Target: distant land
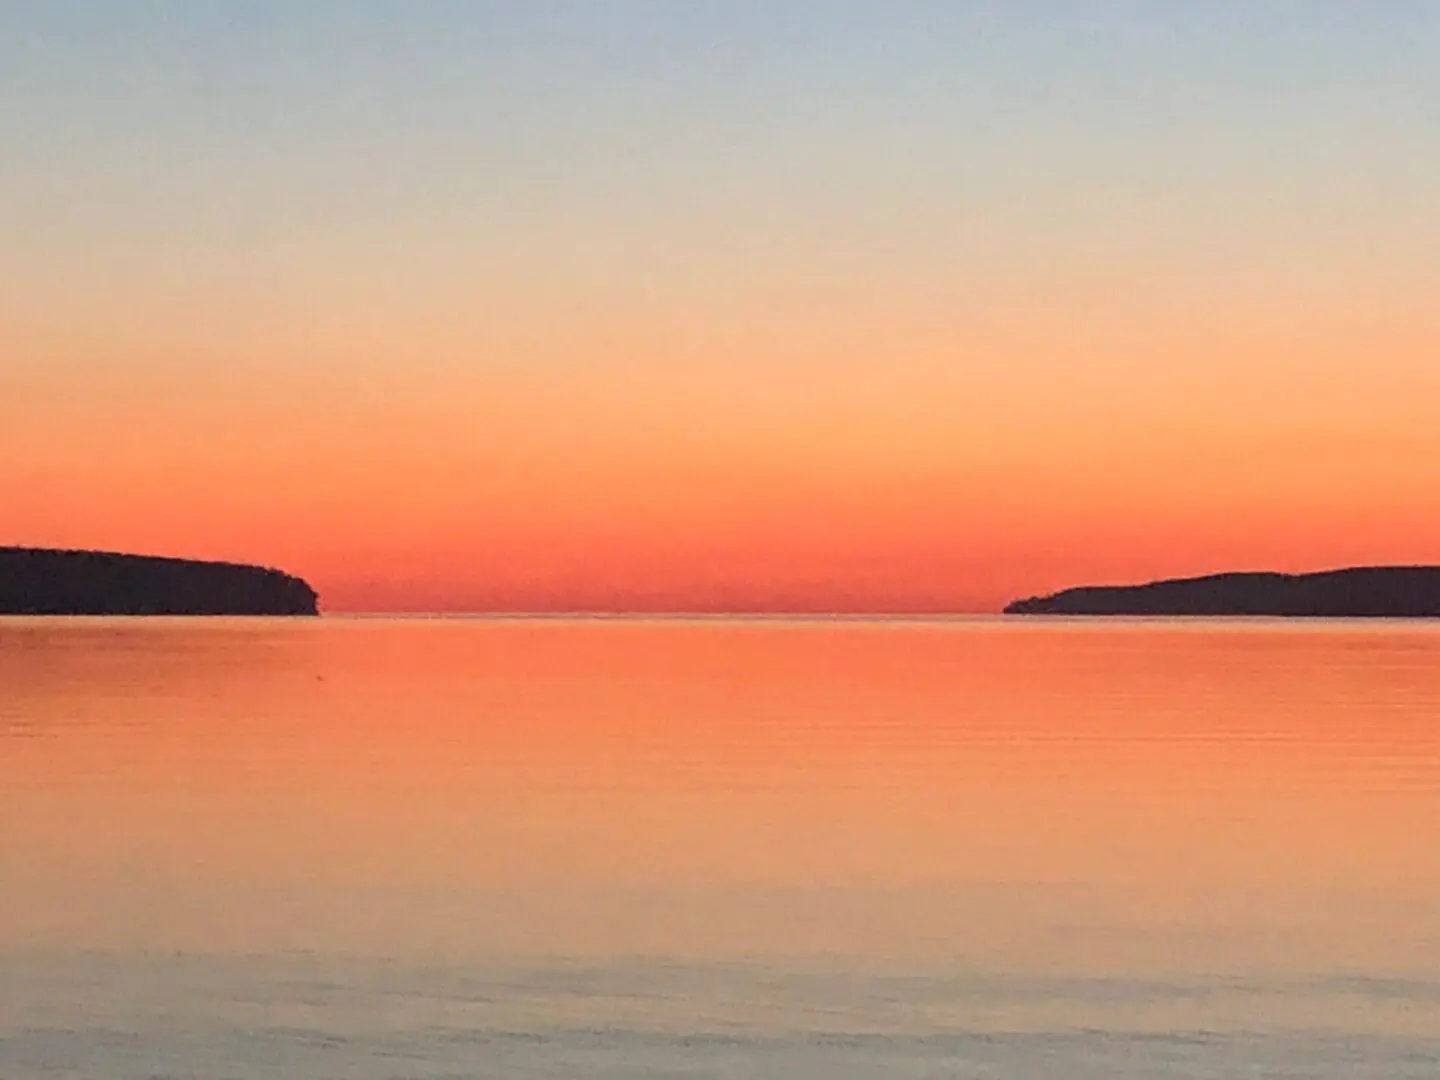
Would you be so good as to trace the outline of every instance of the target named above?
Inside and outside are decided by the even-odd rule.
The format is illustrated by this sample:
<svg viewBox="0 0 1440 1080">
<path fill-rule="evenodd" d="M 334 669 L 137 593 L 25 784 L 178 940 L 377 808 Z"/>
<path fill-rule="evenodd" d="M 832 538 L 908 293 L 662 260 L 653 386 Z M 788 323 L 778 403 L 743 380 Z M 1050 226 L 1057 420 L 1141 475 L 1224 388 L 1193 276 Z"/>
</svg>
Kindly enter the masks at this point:
<svg viewBox="0 0 1440 1080">
<path fill-rule="evenodd" d="M 1045 596 L 1017 600 L 1003 609 L 1007 615 L 1169 616 L 1389 617 L 1393 618 L 1440 617 L 1440 567 L 1432 566 L 1354 567 L 1315 573 L 1238 572 L 1160 581 L 1132 586 L 1094 586 L 1073 588 Z"/>
<path fill-rule="evenodd" d="M 318 615 L 317 594 L 305 581 L 277 570 L 250 565 L 90 551 L 0 547 L 0 615 Z"/>
</svg>

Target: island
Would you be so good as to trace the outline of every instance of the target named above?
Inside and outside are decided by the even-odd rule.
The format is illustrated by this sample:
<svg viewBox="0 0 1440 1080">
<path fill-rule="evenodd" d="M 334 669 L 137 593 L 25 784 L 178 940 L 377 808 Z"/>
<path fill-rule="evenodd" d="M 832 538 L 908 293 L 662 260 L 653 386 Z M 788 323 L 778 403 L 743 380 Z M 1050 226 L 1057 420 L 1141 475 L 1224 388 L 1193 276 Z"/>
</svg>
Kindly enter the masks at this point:
<svg viewBox="0 0 1440 1080">
<path fill-rule="evenodd" d="M 0 615 L 126 615 L 143 616 L 178 615 L 317 616 L 319 598 L 306 581 L 277 570 L 251 565 L 94 551 L 12 547 L 0 547 Z"/>
<path fill-rule="evenodd" d="M 1016 600 L 1003 610 L 1010 615 L 1143 616 L 1273 616 L 1327 618 L 1440 618 L 1440 566 L 1378 566 L 1341 569 L 1314 573 L 1236 572 L 1158 581 L 1141 585 L 1076 587 L 1049 595 Z"/>
</svg>

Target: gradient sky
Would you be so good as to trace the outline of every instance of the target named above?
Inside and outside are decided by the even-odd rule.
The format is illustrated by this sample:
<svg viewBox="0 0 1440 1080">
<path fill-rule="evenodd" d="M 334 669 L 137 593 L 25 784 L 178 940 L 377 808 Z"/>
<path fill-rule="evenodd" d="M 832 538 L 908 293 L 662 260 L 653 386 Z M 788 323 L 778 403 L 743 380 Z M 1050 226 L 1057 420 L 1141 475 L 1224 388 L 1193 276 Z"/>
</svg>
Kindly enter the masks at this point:
<svg viewBox="0 0 1440 1080">
<path fill-rule="evenodd" d="M 1440 560 L 1440 11 L 1433 2 L 1111 3 L 695 2 L 195 3 L 0 0 L 0 543 L 110 548 L 278 564 L 313 581 L 327 609 L 993 610 L 1011 596 L 1075 584 L 1224 569 Z"/>
</svg>

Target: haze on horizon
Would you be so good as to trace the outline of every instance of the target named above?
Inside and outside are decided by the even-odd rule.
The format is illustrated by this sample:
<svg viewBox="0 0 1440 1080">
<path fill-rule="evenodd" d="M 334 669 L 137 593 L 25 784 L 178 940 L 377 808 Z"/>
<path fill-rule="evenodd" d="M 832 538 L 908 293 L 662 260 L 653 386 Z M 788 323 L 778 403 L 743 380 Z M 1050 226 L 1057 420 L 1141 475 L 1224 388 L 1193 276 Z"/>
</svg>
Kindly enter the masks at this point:
<svg viewBox="0 0 1440 1080">
<path fill-rule="evenodd" d="M 0 544 L 97 548 L 265 563 L 305 576 L 333 610 L 981 610 L 1085 581 L 1130 581 L 1220 570 L 1440 561 L 1440 6 L 1415 0 L 1241 4 L 1015 2 L 378 3 L 18 2 L 0 7 Z"/>
</svg>

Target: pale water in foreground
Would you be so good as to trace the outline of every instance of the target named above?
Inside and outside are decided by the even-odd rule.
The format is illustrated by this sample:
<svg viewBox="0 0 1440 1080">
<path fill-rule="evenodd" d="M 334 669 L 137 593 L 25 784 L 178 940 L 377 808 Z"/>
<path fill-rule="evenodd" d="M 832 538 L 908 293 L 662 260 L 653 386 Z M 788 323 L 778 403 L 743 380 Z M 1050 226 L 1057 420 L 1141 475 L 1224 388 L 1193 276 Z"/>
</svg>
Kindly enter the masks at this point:
<svg viewBox="0 0 1440 1080">
<path fill-rule="evenodd" d="M 585 620 L 321 620 L 316 622 L 0 620 L 0 1078 L 340 1077 L 834 1078 L 1433 1077 L 1440 1075 L 1440 628 L 1408 623 Z"/>
</svg>

